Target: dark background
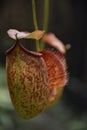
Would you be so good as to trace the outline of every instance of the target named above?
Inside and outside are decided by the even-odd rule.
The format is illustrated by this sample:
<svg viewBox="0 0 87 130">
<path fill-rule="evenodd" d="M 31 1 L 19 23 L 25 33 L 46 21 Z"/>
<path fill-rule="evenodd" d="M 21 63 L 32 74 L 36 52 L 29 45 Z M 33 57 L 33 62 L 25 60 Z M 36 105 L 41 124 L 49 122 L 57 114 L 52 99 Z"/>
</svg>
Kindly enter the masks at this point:
<svg viewBox="0 0 87 130">
<path fill-rule="evenodd" d="M 0 111 L 1 115 L 0 123 L 1 125 L 0 130 L 8 130 L 8 129 L 12 130 L 16 129 L 17 130 L 31 129 L 32 130 L 38 129 L 39 130 L 58 130 L 56 129 L 63 130 L 87 130 L 87 76 L 87 35 L 87 1 L 85 0 L 50 0 L 49 20 L 48 27 L 48 32 L 52 32 L 66 44 L 68 44 L 67 43 L 71 45 L 71 49 L 67 52 L 66 56 L 68 68 L 69 77 L 69 81 L 67 85 L 65 87 L 63 95 L 60 101 L 40 116 L 36 118 L 29 121 L 27 121 L 20 119 L 19 118 L 15 113 L 11 105 L 11 102 L 9 107 L 5 106 L 5 107 L 2 106 L 3 102 L 1 102 L 2 101 L 2 97 L 0 97 Z M 34 30 L 33 21 L 32 15 L 31 0 L 1 0 L 0 3 L 0 60 L 1 68 L 0 77 L 1 77 L 0 81 L 2 85 L 0 87 L 3 88 L 3 84 L 4 84 L 4 88 L 8 91 L 5 77 L 6 76 L 5 67 L 5 51 L 15 42 L 9 38 L 6 33 L 7 29 L 14 28 L 18 30 L 24 31 L 28 31 L 32 32 Z M 38 21 L 39 28 L 42 29 L 43 19 L 43 4 L 44 0 L 36 0 L 37 17 Z M 25 44 L 28 43 L 30 44 L 25 45 L 28 49 L 33 50 L 34 50 L 34 44 L 32 44 L 32 40 L 28 41 L 24 40 Z"/>
</svg>

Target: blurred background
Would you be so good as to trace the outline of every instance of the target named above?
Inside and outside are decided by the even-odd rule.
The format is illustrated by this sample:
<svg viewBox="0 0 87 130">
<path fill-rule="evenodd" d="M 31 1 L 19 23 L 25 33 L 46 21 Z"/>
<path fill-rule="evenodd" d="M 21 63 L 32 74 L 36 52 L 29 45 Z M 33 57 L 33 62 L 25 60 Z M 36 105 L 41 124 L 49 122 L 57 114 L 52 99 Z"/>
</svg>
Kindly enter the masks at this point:
<svg viewBox="0 0 87 130">
<path fill-rule="evenodd" d="M 14 28 L 18 30 L 24 31 L 28 31 L 32 32 L 34 29 L 33 20 L 32 15 L 31 0 L 1 0 L 0 3 L 0 130 L 55 130 L 87 130 L 87 35 L 87 1 L 85 0 L 50 0 L 49 19 L 48 28 L 48 32 L 52 32 L 66 44 L 70 44 L 71 45 L 71 49 L 67 52 L 66 57 L 68 66 L 69 80 L 67 86 L 65 86 L 62 98 L 58 102 L 43 113 L 35 118 L 28 120 L 21 119 L 17 114 L 14 109 L 9 96 L 8 88 L 6 78 L 5 63 L 5 59 L 6 57 L 5 52 L 8 48 L 12 46 L 15 41 L 11 39 L 7 36 L 6 31 L 11 28 Z M 36 0 L 37 17 L 39 26 L 39 29 L 42 29 L 43 19 L 43 6 L 44 0 Z M 22 41 L 25 42 L 25 47 L 31 50 L 34 50 L 34 44 L 32 44 L 32 39 L 28 45 L 29 40 L 27 40 Z"/>
</svg>

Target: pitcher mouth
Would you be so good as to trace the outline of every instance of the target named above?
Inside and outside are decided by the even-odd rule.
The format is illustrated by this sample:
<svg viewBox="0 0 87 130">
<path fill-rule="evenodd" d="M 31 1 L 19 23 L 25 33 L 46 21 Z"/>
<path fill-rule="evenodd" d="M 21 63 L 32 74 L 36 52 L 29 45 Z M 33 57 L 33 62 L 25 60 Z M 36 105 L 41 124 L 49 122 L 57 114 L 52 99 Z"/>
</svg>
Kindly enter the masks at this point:
<svg viewBox="0 0 87 130">
<path fill-rule="evenodd" d="M 15 44 L 8 49 L 5 53 L 6 55 L 10 54 L 17 45 L 19 45 L 19 46 L 22 50 L 28 54 L 38 57 L 42 57 L 40 56 L 44 55 L 38 52 L 31 51 L 25 48 L 21 42 L 17 39 L 16 44 Z"/>
</svg>

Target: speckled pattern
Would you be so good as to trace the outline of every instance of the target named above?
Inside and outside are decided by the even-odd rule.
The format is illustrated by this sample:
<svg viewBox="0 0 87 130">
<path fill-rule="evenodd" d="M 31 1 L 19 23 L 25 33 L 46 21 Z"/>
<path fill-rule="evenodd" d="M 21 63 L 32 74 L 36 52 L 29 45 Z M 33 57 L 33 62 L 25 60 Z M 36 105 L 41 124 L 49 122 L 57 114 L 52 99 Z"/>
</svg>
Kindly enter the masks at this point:
<svg viewBox="0 0 87 130">
<path fill-rule="evenodd" d="M 48 73 L 50 88 L 50 93 L 49 102 L 50 106 L 52 104 L 61 97 L 63 90 L 63 88 L 67 82 L 68 78 L 67 77 L 66 63 L 65 59 L 63 55 L 59 53 L 55 53 L 49 50 L 45 50 L 40 53 L 44 54 L 42 55 L 46 63 Z"/>
<path fill-rule="evenodd" d="M 7 54 L 6 58 L 6 62 L 7 78 L 10 94 L 12 101 L 13 104 L 16 110 L 19 114 L 21 117 L 26 118 L 31 118 L 35 116 L 44 111 L 47 107 L 49 99 L 50 90 L 47 70 L 45 62 L 42 57 L 42 56 L 29 53 L 21 47 L 21 44 L 16 44 Z"/>
</svg>

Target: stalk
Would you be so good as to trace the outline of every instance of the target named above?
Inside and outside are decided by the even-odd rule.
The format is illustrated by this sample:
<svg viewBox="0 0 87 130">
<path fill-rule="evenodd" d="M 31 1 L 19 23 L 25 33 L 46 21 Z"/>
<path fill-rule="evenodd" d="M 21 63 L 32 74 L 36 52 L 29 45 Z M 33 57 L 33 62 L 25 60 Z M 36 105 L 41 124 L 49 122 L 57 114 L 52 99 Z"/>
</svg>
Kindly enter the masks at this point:
<svg viewBox="0 0 87 130">
<path fill-rule="evenodd" d="M 33 15 L 33 19 L 35 30 L 38 30 L 38 27 L 36 15 L 36 9 L 35 0 L 32 0 L 32 9 Z M 36 50 L 39 51 L 40 51 L 40 49 L 39 40 L 36 40 Z"/>
<path fill-rule="evenodd" d="M 47 32 L 48 26 L 49 13 L 49 0 L 44 0 L 44 8 L 43 17 L 44 15 L 43 20 L 43 31 L 44 29 L 46 33 Z M 43 50 L 45 48 L 45 44 L 43 40 L 41 42 L 41 49 Z"/>
</svg>

